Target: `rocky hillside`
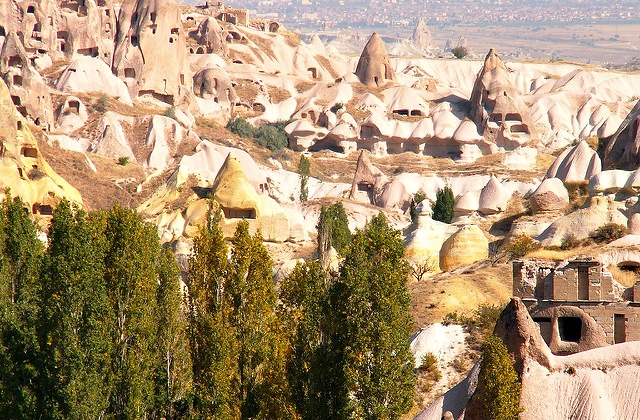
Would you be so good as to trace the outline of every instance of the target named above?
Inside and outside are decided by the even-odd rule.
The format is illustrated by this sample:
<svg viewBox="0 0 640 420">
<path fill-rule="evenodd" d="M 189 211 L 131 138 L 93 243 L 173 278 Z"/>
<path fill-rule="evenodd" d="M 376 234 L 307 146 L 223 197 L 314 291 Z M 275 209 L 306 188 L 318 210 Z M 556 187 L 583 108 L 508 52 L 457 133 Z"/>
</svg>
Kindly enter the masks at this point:
<svg viewBox="0 0 640 420">
<path fill-rule="evenodd" d="M 505 62 L 493 48 L 481 61 L 389 56 L 382 38 L 373 34 L 359 57 L 343 55 L 315 37 L 307 44 L 276 21 L 252 18 L 247 11 L 218 5 L 195 7 L 181 6 L 174 0 L 67 0 L 5 0 L 0 5 L 0 188 L 20 197 L 43 229 L 55 205 L 64 197 L 91 210 L 109 208 L 116 202 L 136 210 L 156 226 L 162 242 L 171 245 L 181 260 L 190 254 L 193 237 L 205 220 L 210 196 L 220 205 L 223 234 L 229 238 L 241 219 L 248 220 L 251 233 L 260 231 L 281 274 L 314 254 L 317 220 L 322 207 L 341 201 L 353 230 L 382 210 L 392 225 L 403 232 L 406 256 L 412 267 L 412 311 L 416 332 L 451 313 L 468 314 L 482 304 L 505 305 L 512 293 L 509 259 L 544 246 L 549 253 L 576 248 L 614 266 L 640 264 L 635 248 L 640 246 L 638 125 L 640 76 L 575 63 Z M 450 187 L 454 200 L 452 223 L 435 220 L 431 209 L 439 190 Z M 622 226 L 623 241 L 606 247 L 587 243 L 598 228 L 611 223 Z M 301 200 L 300 155 L 310 158 L 307 200 Z M 429 45 L 427 34 L 415 35 L 415 51 Z M 225 129 L 230 122 L 248 126 L 251 133 Z M 557 387 L 575 386 L 553 373 Z M 536 394 L 525 379 L 525 396 Z"/>
</svg>

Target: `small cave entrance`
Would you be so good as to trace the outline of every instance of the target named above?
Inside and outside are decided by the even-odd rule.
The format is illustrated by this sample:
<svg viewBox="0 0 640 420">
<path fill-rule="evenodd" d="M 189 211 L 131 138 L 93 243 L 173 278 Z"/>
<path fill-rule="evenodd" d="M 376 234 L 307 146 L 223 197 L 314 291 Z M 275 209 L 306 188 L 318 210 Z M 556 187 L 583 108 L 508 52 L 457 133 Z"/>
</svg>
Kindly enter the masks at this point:
<svg viewBox="0 0 640 420">
<path fill-rule="evenodd" d="M 223 213 L 226 219 L 256 219 L 256 213 L 255 209 L 244 209 L 232 208 L 222 207 Z"/>
<path fill-rule="evenodd" d="M 35 147 L 30 147 L 26 146 L 21 149 L 21 155 L 28 158 L 37 158 L 38 155 L 37 150 Z"/>
<path fill-rule="evenodd" d="M 307 69 L 307 70 L 309 77 L 314 80 L 318 78 L 318 72 L 316 68 L 315 67 L 311 67 Z"/>
<path fill-rule="evenodd" d="M 638 274 L 640 274 L 640 263 L 635 261 L 624 261 L 619 263 L 618 262 L 617 267 L 621 270 L 631 272 Z"/>
<path fill-rule="evenodd" d="M 558 317 L 558 329 L 561 340 L 567 342 L 574 342 L 576 343 L 580 341 L 582 334 L 582 319 L 578 317 Z"/>
<path fill-rule="evenodd" d="M 14 86 L 22 86 L 23 82 L 23 77 L 20 75 L 13 75 L 12 81 Z"/>
</svg>

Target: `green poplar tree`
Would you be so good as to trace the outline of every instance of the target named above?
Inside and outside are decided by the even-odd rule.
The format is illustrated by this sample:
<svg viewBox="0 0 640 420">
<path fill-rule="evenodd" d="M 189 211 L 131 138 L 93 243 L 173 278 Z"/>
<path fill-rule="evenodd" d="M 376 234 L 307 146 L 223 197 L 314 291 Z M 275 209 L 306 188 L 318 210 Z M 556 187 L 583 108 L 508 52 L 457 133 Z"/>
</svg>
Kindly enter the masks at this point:
<svg viewBox="0 0 640 420">
<path fill-rule="evenodd" d="M 46 384 L 42 376 L 42 365 L 36 331 L 39 303 L 39 270 L 44 247 L 38 238 L 35 226 L 24 210 L 25 206 L 19 198 L 12 199 L 7 192 L 7 197 L 0 207 L 0 418 L 23 419 L 35 418 L 46 416 L 47 404 L 45 400 Z"/>
<path fill-rule="evenodd" d="M 244 419 L 259 417 L 270 418 L 287 418 L 291 413 L 286 394 L 287 385 L 280 380 L 284 375 L 284 344 L 281 330 L 276 315 L 276 298 L 272 277 L 272 262 L 259 233 L 254 236 L 249 235 L 249 225 L 247 221 L 242 221 L 238 225 L 232 241 L 232 251 L 225 293 L 230 306 L 229 322 L 234 331 L 237 344 L 237 382 L 235 391 L 240 405 L 240 417 Z"/>
<path fill-rule="evenodd" d="M 193 253 L 189 260 L 188 286 L 189 290 L 187 301 L 189 320 L 189 333 L 193 372 L 194 408 L 204 419 L 233 419 L 239 416 L 240 409 L 234 394 L 234 386 L 238 381 L 236 352 L 237 346 L 235 330 L 229 321 L 230 307 L 225 295 L 228 272 L 228 249 L 221 230 L 218 226 L 219 220 L 218 210 L 215 206 L 210 211 L 207 224 L 201 230 L 194 240 Z"/>
<path fill-rule="evenodd" d="M 317 256 L 325 269 L 328 265 L 329 250 L 333 247 L 339 254 L 344 253 L 351 240 L 351 233 L 349 229 L 347 216 L 341 201 L 329 206 L 322 206 L 317 225 L 318 241 Z"/>
<path fill-rule="evenodd" d="M 448 185 L 443 188 L 438 190 L 436 194 L 436 201 L 433 206 L 433 220 L 440 221 L 446 223 L 451 223 L 454 215 L 454 210 L 455 199 L 452 190 Z"/>
<path fill-rule="evenodd" d="M 479 377 L 479 385 L 478 389 L 480 402 L 484 411 L 484 417 L 488 419 L 503 420 L 515 420 L 519 418 L 519 414 L 522 410 L 519 405 L 522 386 L 516 373 L 510 356 L 506 347 L 500 338 L 490 334 L 483 345 L 483 352 Z"/>
<path fill-rule="evenodd" d="M 104 278 L 107 289 L 112 321 L 111 326 L 114 349 L 112 360 L 112 375 L 113 387 L 108 414 L 116 418 L 146 418 L 154 405 L 154 372 L 157 359 L 154 318 L 156 311 L 156 296 L 158 284 L 157 258 L 160 253 L 160 246 L 156 230 L 152 225 L 145 222 L 134 212 L 123 208 L 116 204 L 105 216 L 105 232 L 107 243 Z"/>
<path fill-rule="evenodd" d="M 411 318 L 408 311 L 410 299 L 406 283 L 410 265 L 404 260 L 404 249 L 400 232 L 389 227 L 383 214 L 371 218 L 363 230 L 357 231 L 346 253 L 340 272 L 339 278 L 332 291 L 331 304 L 335 311 L 332 345 L 338 347 L 338 363 L 342 363 L 345 385 L 341 399 L 344 404 L 340 418 L 362 418 L 366 419 L 397 418 L 407 412 L 412 405 L 415 377 L 413 370 L 413 359 L 409 350 L 408 338 L 411 332 Z"/>
<path fill-rule="evenodd" d="M 336 354 L 330 340 L 332 311 L 327 302 L 328 292 L 334 280 L 324 271 L 317 259 L 302 264 L 298 264 L 282 284 L 280 294 L 283 316 L 289 332 L 290 353 L 287 359 L 287 374 L 291 389 L 292 399 L 302 419 L 337 418 L 340 406 L 337 402 L 340 395 L 339 390 L 345 385 L 339 381 L 344 377 L 336 368 L 340 366 L 335 361 Z"/>
<path fill-rule="evenodd" d="M 111 349 L 107 320 L 108 314 L 108 303 L 103 277 L 103 262 L 106 244 L 101 231 L 87 220 L 85 212 L 63 200 L 55 210 L 49 231 L 49 243 L 44 260 L 41 275 L 41 314 L 39 322 L 39 334 L 47 381 L 47 395 L 45 399 L 51 417 L 61 416 L 70 419 L 101 418 L 107 408 L 110 389 L 109 382 L 104 379 L 108 377 Z"/>
<path fill-rule="evenodd" d="M 304 202 L 308 200 L 308 180 L 310 173 L 310 163 L 309 159 L 305 156 L 301 155 L 299 163 L 300 185 L 300 201 Z"/>
<path fill-rule="evenodd" d="M 171 248 L 166 247 L 160 254 L 158 268 L 159 281 L 156 300 L 156 323 L 157 327 L 156 338 L 156 347 L 158 355 L 155 378 L 156 390 L 155 417 L 166 419 L 178 418 L 187 414 L 189 409 L 188 396 L 191 390 L 191 365 L 187 332 L 188 328 L 187 316 L 182 307 L 182 293 L 180 289 L 180 271 Z"/>
</svg>

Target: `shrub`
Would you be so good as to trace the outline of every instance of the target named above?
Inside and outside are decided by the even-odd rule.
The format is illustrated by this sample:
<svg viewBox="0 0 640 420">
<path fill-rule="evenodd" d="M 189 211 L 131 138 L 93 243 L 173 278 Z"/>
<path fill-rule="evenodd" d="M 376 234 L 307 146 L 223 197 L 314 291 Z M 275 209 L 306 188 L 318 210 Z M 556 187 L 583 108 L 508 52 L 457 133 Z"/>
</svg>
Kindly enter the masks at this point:
<svg viewBox="0 0 640 420">
<path fill-rule="evenodd" d="M 433 219 L 439 221 L 446 223 L 451 223 L 454 214 L 453 210 L 455 201 L 453 193 L 449 186 L 445 186 L 444 188 L 438 190 L 436 197 L 436 201 L 433 207 Z"/>
<path fill-rule="evenodd" d="M 469 52 L 467 48 L 462 46 L 457 46 L 451 50 L 455 58 L 460 59 L 461 59 L 467 56 Z"/>
<path fill-rule="evenodd" d="M 41 179 L 47 175 L 37 167 L 34 167 L 28 174 L 28 178 L 33 181 Z"/>
<path fill-rule="evenodd" d="M 226 124 L 226 129 L 238 136 L 244 138 L 252 138 L 254 135 L 254 129 L 252 125 L 248 121 L 243 118 L 237 117 L 238 118 L 231 119 L 227 125 Z"/>
<path fill-rule="evenodd" d="M 109 101 L 109 100 L 108 96 L 104 95 L 102 95 L 98 100 L 96 104 L 95 105 L 95 110 L 99 113 L 105 113 L 107 109 L 107 105 Z"/>
<path fill-rule="evenodd" d="M 482 405 L 484 417 L 495 420 L 515 420 L 519 418 L 519 414 L 522 410 L 519 405 L 522 386 L 515 371 L 511 358 L 506 347 L 500 338 L 492 335 L 488 337 L 483 346 L 483 353 L 478 383 L 483 385 L 478 387 L 479 399 Z"/>
<path fill-rule="evenodd" d="M 512 258 L 522 258 L 527 254 L 536 250 L 540 248 L 540 244 L 536 242 L 531 238 L 525 235 L 517 235 L 506 245 L 505 250 L 510 253 Z"/>
<path fill-rule="evenodd" d="M 176 118 L 176 110 L 174 107 L 170 107 L 162 114 L 166 117 L 167 117 L 171 118 L 175 120 Z"/>
<path fill-rule="evenodd" d="M 344 108 L 344 104 L 342 103 L 337 103 L 331 107 L 330 110 L 331 112 L 336 113 L 340 110 Z"/>
<path fill-rule="evenodd" d="M 256 141 L 259 145 L 267 148 L 273 151 L 279 150 L 288 146 L 288 138 L 281 123 L 273 124 L 264 125 L 257 130 L 256 129 L 255 137 Z"/>
<path fill-rule="evenodd" d="M 125 166 L 129 163 L 129 158 L 125 156 L 118 158 L 118 165 Z"/>
<path fill-rule="evenodd" d="M 624 226 L 619 224 L 613 223 L 609 223 L 600 227 L 594 231 L 589 234 L 590 238 L 597 243 L 608 243 L 620 238 L 628 234 L 628 229 Z"/>
<path fill-rule="evenodd" d="M 418 215 L 417 210 L 417 205 L 426 199 L 426 195 L 422 189 L 419 189 L 413 197 L 410 206 L 410 215 L 412 223 L 414 223 L 417 219 Z"/>
<path fill-rule="evenodd" d="M 560 249 L 565 250 L 567 250 L 575 248 L 581 245 L 582 241 L 579 240 L 575 235 L 568 233 L 563 237 L 562 242 L 560 246 Z"/>
</svg>

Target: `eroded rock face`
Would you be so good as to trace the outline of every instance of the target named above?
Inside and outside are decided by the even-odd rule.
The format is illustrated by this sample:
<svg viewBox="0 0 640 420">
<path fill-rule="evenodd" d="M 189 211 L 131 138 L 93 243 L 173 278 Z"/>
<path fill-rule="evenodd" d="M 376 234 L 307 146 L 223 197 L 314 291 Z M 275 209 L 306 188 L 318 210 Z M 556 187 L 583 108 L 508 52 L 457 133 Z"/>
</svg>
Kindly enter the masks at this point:
<svg viewBox="0 0 640 420">
<path fill-rule="evenodd" d="M 79 56 L 98 57 L 107 63 L 111 63 L 114 46 L 113 42 L 116 22 L 112 0 L 71 0 L 60 2 L 53 0 L 41 0 L 37 2 L 26 0 L 4 0 L 0 9 L 0 32 L 19 34 L 26 48 L 31 51 L 29 59 L 36 59 L 46 53 L 53 59 L 59 59 L 65 57 L 70 59 Z"/>
<path fill-rule="evenodd" d="M 462 227 L 444 242 L 440 251 L 440 267 L 444 272 L 465 265 L 471 264 L 488 258 L 488 241 L 480 228 L 475 225 L 468 225 Z"/>
<path fill-rule="evenodd" d="M 226 41 L 226 35 L 223 30 L 217 22 L 217 19 L 210 17 L 201 22 L 198 27 L 194 37 L 198 43 L 200 45 L 206 48 L 206 53 L 211 54 L 211 53 L 216 54 L 222 57 L 227 57 L 229 53 Z M 195 53 L 201 53 L 196 49 Z"/>
<path fill-rule="evenodd" d="M 576 146 L 567 149 L 559 155 L 549 168 L 546 175 L 549 178 L 558 178 L 564 182 L 583 182 L 601 171 L 602 166 L 599 156 L 594 150 L 590 148 L 586 141 L 581 141 Z"/>
<path fill-rule="evenodd" d="M 535 137 L 534 128 L 528 108 L 521 98 L 517 87 L 510 81 L 507 68 L 495 50 L 491 49 L 487 55 L 483 66 L 476 79 L 471 95 L 472 117 L 476 123 L 484 128 L 484 136 L 495 141 L 500 145 L 514 148 L 527 142 L 533 137 Z"/>
<path fill-rule="evenodd" d="M 426 49 L 433 47 L 433 41 L 431 32 L 425 23 L 423 18 L 420 18 L 419 22 L 414 31 L 412 39 L 415 45 L 421 48 Z"/>
<path fill-rule="evenodd" d="M 217 68 L 206 68 L 195 74 L 193 81 L 193 87 L 195 95 L 206 99 L 210 99 L 217 103 L 224 105 L 229 108 L 236 102 L 237 96 L 231 80 L 229 76 L 223 69 Z"/>
<path fill-rule="evenodd" d="M 66 198 L 73 202 L 81 204 L 82 200 L 78 191 L 61 178 L 47 163 L 40 152 L 36 139 L 31 132 L 27 124 L 27 120 L 18 112 L 13 103 L 7 87 L 0 79 L 0 157 L 0 191 L 4 192 L 6 188 L 10 189 L 12 194 L 21 198 L 29 214 L 49 216 L 60 199 Z"/>
<path fill-rule="evenodd" d="M 561 180 L 557 178 L 546 178 L 533 193 L 529 199 L 530 207 L 533 213 L 539 213 L 563 210 L 569 203 L 569 197 L 568 192 Z"/>
<path fill-rule="evenodd" d="M 150 95 L 154 98 L 173 105 L 177 105 L 186 100 L 192 87 L 191 73 L 186 55 L 187 53 L 185 37 L 181 22 L 181 12 L 175 0 L 126 0 L 122 3 L 118 19 L 118 27 L 113 64 L 113 72 L 125 82 L 132 96 Z"/>
<path fill-rule="evenodd" d="M 634 170 L 640 167 L 640 138 L 638 130 L 640 123 L 640 100 L 624 120 L 609 142 L 605 151 L 603 166 L 607 169 L 617 169 Z"/>
<path fill-rule="evenodd" d="M 395 73 L 389 59 L 384 43 L 381 38 L 377 33 L 373 34 L 364 48 L 359 60 L 355 73 L 361 83 L 367 86 L 374 87 L 385 85 L 387 82 L 396 80 Z"/>
</svg>

